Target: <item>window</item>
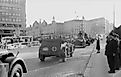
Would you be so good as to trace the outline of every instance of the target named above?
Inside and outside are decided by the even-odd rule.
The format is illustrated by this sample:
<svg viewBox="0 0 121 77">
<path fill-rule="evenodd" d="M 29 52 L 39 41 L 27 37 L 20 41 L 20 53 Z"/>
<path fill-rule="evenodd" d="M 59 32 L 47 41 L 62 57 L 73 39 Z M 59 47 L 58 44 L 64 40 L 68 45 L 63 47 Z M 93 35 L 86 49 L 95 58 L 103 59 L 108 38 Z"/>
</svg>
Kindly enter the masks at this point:
<svg viewBox="0 0 121 77">
<path fill-rule="evenodd" d="M 2 18 L 2 21 L 5 21 L 5 18 Z"/>
<path fill-rule="evenodd" d="M 19 1 L 15 0 L 16 5 L 18 2 Z"/>
<path fill-rule="evenodd" d="M 15 14 L 16 13 L 13 13 L 13 17 Z"/>
<path fill-rule="evenodd" d="M 21 9 L 22 8 L 19 8 L 19 12 Z"/>
<path fill-rule="evenodd" d="M 17 12 L 16 15 L 17 16 L 18 16 Z"/>
<path fill-rule="evenodd" d="M 7 2 L 8 4 L 8 0 L 4 0 L 6 4 Z"/>
<path fill-rule="evenodd" d="M 11 16 L 11 13 L 8 13 L 9 16 Z"/>
<path fill-rule="evenodd" d="M 12 21 L 12 19 L 8 19 L 8 21 Z"/>
<path fill-rule="evenodd" d="M 18 22 L 18 19 L 16 19 L 16 22 Z"/>
<path fill-rule="evenodd" d="M 6 5 L 6 9 L 10 9 L 7 7 Z"/>
<path fill-rule="evenodd" d="M 13 0 L 9 0 L 10 2 L 11 4 Z"/>
<path fill-rule="evenodd" d="M 21 22 L 21 19 L 20 19 L 17 21 Z"/>
<path fill-rule="evenodd" d="M 14 22 L 17 20 L 13 19 L 13 23 Z"/>
<path fill-rule="evenodd" d="M 8 21 L 7 17 L 5 20 Z"/>
<path fill-rule="evenodd" d="M 8 15 L 7 11 L 6 14 L 7 15 Z"/>
<path fill-rule="evenodd" d="M 20 16 L 20 14 L 17 15 Z"/>
<path fill-rule="evenodd" d="M 3 15 L 6 13 L 2 12 L 2 16 Z"/>
<path fill-rule="evenodd" d="M 7 8 L 10 10 L 13 8 L 9 7 Z"/>
</svg>

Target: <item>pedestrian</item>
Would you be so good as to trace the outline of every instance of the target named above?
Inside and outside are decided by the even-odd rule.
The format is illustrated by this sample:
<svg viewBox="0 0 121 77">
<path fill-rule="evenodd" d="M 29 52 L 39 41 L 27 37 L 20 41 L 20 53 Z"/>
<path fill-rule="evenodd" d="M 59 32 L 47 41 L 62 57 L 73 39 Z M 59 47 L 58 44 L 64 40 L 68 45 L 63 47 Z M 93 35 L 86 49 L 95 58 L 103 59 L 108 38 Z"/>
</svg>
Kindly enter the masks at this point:
<svg viewBox="0 0 121 77">
<path fill-rule="evenodd" d="M 97 42 L 96 43 L 96 47 L 97 53 L 100 53 L 100 39 L 98 34 Z"/>
<path fill-rule="evenodd" d="M 120 64 L 120 68 L 121 66 L 121 40 L 119 38 L 119 51 L 120 57 L 119 55 Z"/>
<path fill-rule="evenodd" d="M 108 64 L 110 69 L 108 72 L 109 73 L 115 73 L 115 57 L 118 46 L 117 42 L 112 35 L 109 35 L 107 38 L 105 50 L 105 54 L 107 57 Z"/>
<path fill-rule="evenodd" d="M 115 36 L 115 40 L 117 41 L 117 45 L 118 45 L 115 57 L 115 70 L 119 70 L 120 66 L 120 62 L 121 64 L 120 59 L 121 59 L 120 54 L 120 47 L 119 49 L 120 42 L 119 37 L 116 33 Z"/>
</svg>

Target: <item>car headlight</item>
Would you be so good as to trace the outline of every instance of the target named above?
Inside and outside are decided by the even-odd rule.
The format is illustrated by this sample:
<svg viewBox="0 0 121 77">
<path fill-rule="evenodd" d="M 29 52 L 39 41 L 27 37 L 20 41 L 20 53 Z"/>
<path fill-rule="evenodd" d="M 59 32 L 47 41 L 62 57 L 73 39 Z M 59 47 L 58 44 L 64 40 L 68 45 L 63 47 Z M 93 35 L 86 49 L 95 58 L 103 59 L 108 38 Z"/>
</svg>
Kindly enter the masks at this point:
<svg viewBox="0 0 121 77">
<path fill-rule="evenodd" d="M 41 50 L 46 51 L 50 50 L 46 47 L 45 47 Z"/>
</svg>

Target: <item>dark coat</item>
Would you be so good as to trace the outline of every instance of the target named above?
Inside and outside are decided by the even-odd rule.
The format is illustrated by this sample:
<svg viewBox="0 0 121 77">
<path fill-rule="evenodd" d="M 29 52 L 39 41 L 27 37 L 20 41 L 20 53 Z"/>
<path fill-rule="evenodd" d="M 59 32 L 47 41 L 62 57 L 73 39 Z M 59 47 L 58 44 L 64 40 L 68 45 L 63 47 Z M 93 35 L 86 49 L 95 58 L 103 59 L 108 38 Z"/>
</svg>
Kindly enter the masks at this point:
<svg viewBox="0 0 121 77">
<path fill-rule="evenodd" d="M 96 49 L 99 50 L 100 50 L 100 39 L 98 38 L 97 40 Z"/>
<path fill-rule="evenodd" d="M 109 41 L 108 40 L 105 48 L 105 55 L 111 55 L 116 54 L 118 46 L 118 42 L 115 40 L 113 39 Z"/>
</svg>

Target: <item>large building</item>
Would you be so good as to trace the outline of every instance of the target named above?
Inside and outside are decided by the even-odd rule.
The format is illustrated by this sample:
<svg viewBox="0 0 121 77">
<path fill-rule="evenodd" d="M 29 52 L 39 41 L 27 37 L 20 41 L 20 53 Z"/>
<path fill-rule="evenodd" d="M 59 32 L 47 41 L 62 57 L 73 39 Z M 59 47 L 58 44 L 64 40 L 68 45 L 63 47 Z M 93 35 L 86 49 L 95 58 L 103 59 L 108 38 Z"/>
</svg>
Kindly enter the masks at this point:
<svg viewBox="0 0 121 77">
<path fill-rule="evenodd" d="M 98 34 L 107 34 L 111 31 L 113 27 L 105 18 L 101 17 L 102 18 L 98 18 L 89 20 L 81 19 L 82 20 L 78 19 L 75 19 L 67 21 L 63 22 L 65 23 L 56 22 L 54 17 L 52 23 L 48 24 L 47 23 L 45 20 L 41 23 L 37 23 L 39 22 L 35 21 L 32 27 L 28 28 L 27 29 L 27 35 L 31 35 L 35 37 L 40 36 L 42 34 L 49 34 L 64 35 L 69 35 L 67 34 L 72 35 L 76 35 L 80 32 L 78 31 L 83 31 L 87 33 L 89 35 L 93 37 L 95 37 L 97 33 Z"/>
<path fill-rule="evenodd" d="M 22 34 L 24 35 L 25 34 L 26 22 L 26 16 L 25 5 L 26 7 L 25 3 L 26 5 L 26 0 L 0 0 L 0 37 L 9 36 L 18 35 L 22 35 Z"/>
</svg>

